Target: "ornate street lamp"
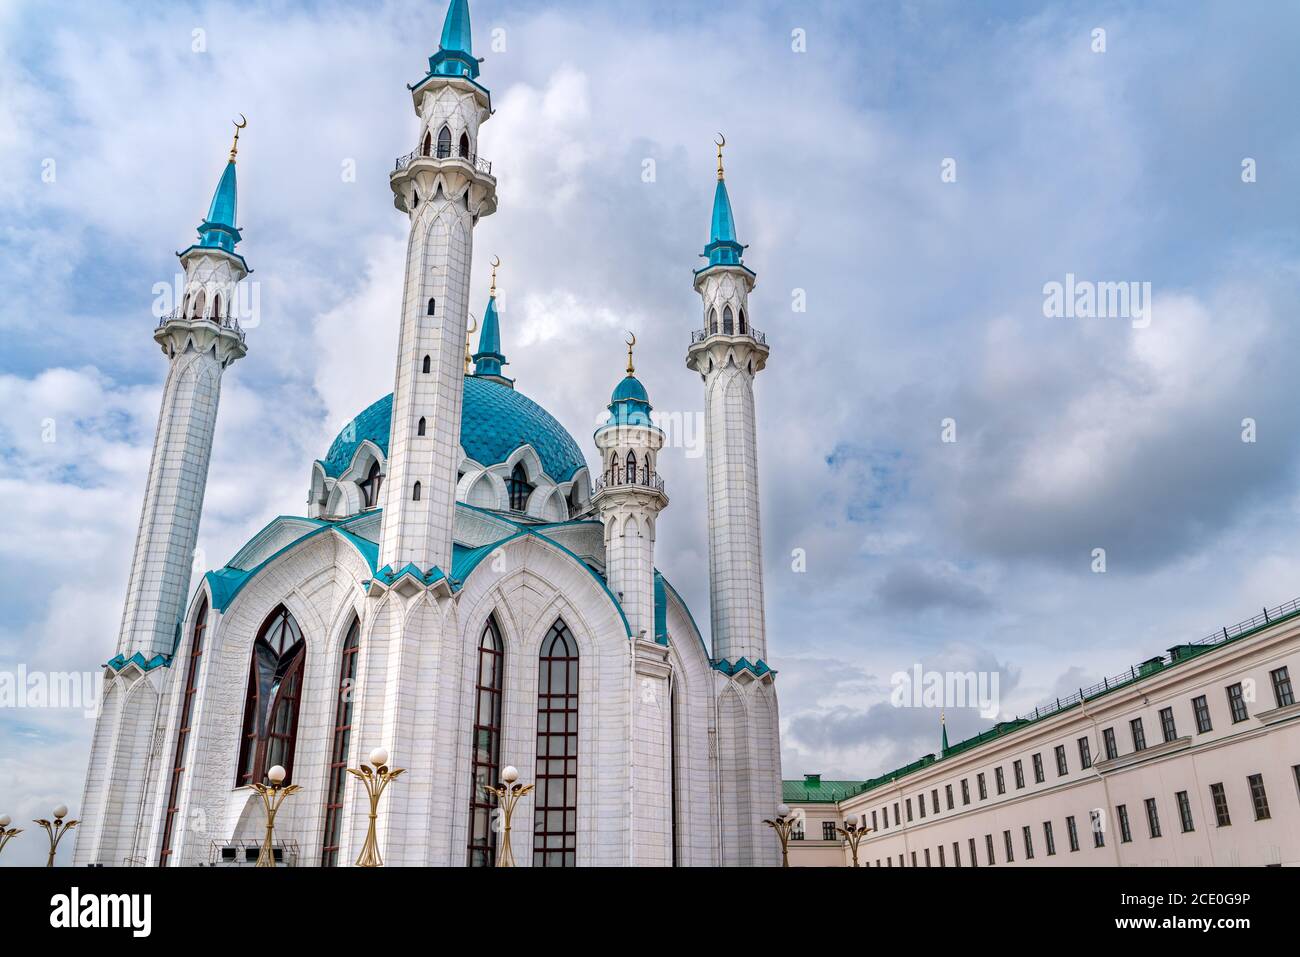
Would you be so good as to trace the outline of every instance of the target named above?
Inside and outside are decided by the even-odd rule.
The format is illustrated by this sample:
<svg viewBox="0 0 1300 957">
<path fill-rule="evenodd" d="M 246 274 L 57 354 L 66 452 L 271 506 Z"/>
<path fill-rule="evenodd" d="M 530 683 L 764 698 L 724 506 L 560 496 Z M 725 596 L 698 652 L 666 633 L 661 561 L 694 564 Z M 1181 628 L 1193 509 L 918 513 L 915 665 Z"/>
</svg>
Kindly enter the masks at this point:
<svg viewBox="0 0 1300 957">
<path fill-rule="evenodd" d="M 508 766 L 502 770 L 502 782 L 499 787 L 483 784 L 484 790 L 495 798 L 503 815 L 504 826 L 502 838 L 502 848 L 497 858 L 497 867 L 515 867 L 510 838 L 512 813 L 518 800 L 533 790 L 534 785 L 518 783 L 519 772 L 514 766 Z"/>
<path fill-rule="evenodd" d="M 284 800 L 290 795 L 300 790 L 300 786 L 293 784 L 280 787 L 288 773 L 281 765 L 275 765 L 267 771 L 266 776 L 271 786 L 258 783 L 252 785 L 253 789 L 262 799 L 266 812 L 266 827 L 264 840 L 256 863 L 257 867 L 276 867 L 272 846 L 275 816 Z"/>
<path fill-rule="evenodd" d="M 16 828 L 9 829 L 12 820 L 10 816 L 6 814 L 0 816 L 0 851 L 2 851 L 10 839 L 21 832 L 24 829 Z"/>
<path fill-rule="evenodd" d="M 405 769 L 388 767 L 389 755 L 385 748 L 375 748 L 368 756 L 370 765 L 362 764 L 359 769 L 347 768 L 348 773 L 360 778 L 366 786 L 370 804 L 368 829 L 366 838 L 355 866 L 364 867 L 379 867 L 383 865 L 378 846 L 376 826 L 379 800 L 388 784 L 399 775 L 404 773 Z"/>
<path fill-rule="evenodd" d="M 75 820 L 63 821 L 68 813 L 68 808 L 63 804 L 54 809 L 53 814 L 54 820 L 38 819 L 33 821 L 45 829 L 50 842 L 50 848 L 46 867 L 53 867 L 58 843 L 66 833 L 76 827 L 80 821 Z"/>
<path fill-rule="evenodd" d="M 848 842 L 851 851 L 853 868 L 859 867 L 858 849 L 861 841 L 872 829 L 861 823 L 849 819 L 843 826 L 836 826 L 837 833 Z"/>
<path fill-rule="evenodd" d="M 791 814 L 790 806 L 783 803 L 776 808 L 776 817 L 772 819 L 766 819 L 762 822 L 775 831 L 780 841 L 782 854 L 782 868 L 789 868 L 788 845 L 791 831 L 799 818 Z"/>
</svg>

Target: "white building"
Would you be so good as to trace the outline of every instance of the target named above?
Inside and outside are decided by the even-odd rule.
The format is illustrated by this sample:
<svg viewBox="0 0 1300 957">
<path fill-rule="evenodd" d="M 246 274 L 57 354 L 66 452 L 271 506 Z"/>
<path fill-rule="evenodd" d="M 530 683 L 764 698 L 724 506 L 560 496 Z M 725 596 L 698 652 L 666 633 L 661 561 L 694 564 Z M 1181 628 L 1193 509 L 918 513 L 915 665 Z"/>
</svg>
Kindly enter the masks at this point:
<svg viewBox="0 0 1300 957">
<path fill-rule="evenodd" d="M 483 786 L 510 763 L 538 787 L 515 812 L 512 847 L 524 866 L 775 864 L 777 849 L 760 822 L 780 800 L 778 718 L 773 673 L 766 663 L 753 388 L 769 349 L 748 319 L 755 274 L 742 263 L 720 160 L 707 264 L 694 273 L 704 318 L 689 342 L 687 364 L 703 378 L 706 405 L 712 649 L 707 648 L 688 608 L 654 566 L 657 515 L 670 503 L 656 461 L 665 436 L 652 422 L 649 396 L 629 363 L 594 439 L 601 467 L 593 476 L 575 439 L 507 378 L 493 283 L 472 370 L 466 359 L 473 227 L 497 207 L 497 182 L 478 148 L 479 128 L 493 113 L 472 47 L 467 0 L 452 0 L 429 72 L 410 89 L 419 125 L 413 148 L 390 175 L 395 207 L 409 218 L 410 231 L 394 390 L 359 414 L 311 469 L 308 515 L 276 517 L 190 594 L 190 577 L 223 373 L 247 348 L 232 309 L 233 291 L 249 270 L 238 252 L 234 148 L 195 244 L 179 255 L 187 278 L 184 305 L 153 332 L 170 364 L 121 629 L 93 741 L 74 862 L 81 865 L 242 863 L 263 832 L 263 807 L 250 785 L 280 764 L 303 790 L 286 802 L 276 821 L 284 857 L 299 865 L 346 865 L 358 855 L 368 821 L 365 794 L 344 771 L 381 745 L 408 771 L 384 794 L 379 849 L 388 865 L 490 865 L 499 847 Z"/>
<path fill-rule="evenodd" d="M 845 866 L 852 858 L 837 828 L 849 820 L 870 829 L 858 848 L 861 866 L 1300 866 L 1300 708 L 1293 683 L 1300 670 L 1300 600 L 1195 643 L 1179 645 L 1117 677 L 1021 719 L 1000 723 L 990 730 L 869 781 L 823 781 L 816 775 L 783 783 L 784 798 L 802 818 L 799 839 L 791 841 L 792 865 Z"/>
</svg>

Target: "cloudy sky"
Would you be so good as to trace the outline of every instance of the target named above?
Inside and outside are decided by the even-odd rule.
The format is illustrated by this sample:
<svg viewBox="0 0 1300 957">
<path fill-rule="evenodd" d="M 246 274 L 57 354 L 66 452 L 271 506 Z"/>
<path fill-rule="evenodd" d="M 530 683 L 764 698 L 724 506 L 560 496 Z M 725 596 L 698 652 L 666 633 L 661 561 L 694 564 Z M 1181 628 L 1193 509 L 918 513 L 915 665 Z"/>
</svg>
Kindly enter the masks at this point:
<svg viewBox="0 0 1300 957">
<path fill-rule="evenodd" d="M 1300 8 L 1284 3 L 536 3 L 472 0 L 475 41 L 496 111 L 479 144 L 499 177 L 500 209 L 476 230 L 475 300 L 486 300 L 488 257 L 500 255 L 508 371 L 571 430 L 591 459 L 590 426 L 622 371 L 624 328 L 638 333 L 638 370 L 659 411 L 692 417 L 703 409 L 700 382 L 683 367 L 690 330 L 701 321 L 690 273 L 707 238 L 716 130 L 726 132 L 728 180 L 747 263 L 759 273 L 751 317 L 773 346 L 758 392 L 770 659 L 780 671 L 784 773 L 865 777 L 935 750 L 938 713 L 889 706 L 890 675 L 914 667 L 996 673 L 1006 716 L 1300 594 L 1294 356 L 1300 355 L 1300 138 L 1294 121 Z M 151 335 L 156 284 L 172 282 L 225 161 L 233 116 L 249 116 L 239 155 L 241 248 L 259 280 L 261 320 L 225 381 L 200 542 L 206 567 L 218 566 L 275 514 L 302 514 L 312 462 L 353 414 L 391 389 L 406 220 L 392 208 L 386 173 L 417 136 L 408 92 L 437 44 L 444 3 L 0 3 L 0 492 L 7 504 L 0 544 L 0 671 L 92 670 L 113 653 L 165 366 Z M 79 797 L 92 722 L 75 710 L 0 709 L 0 810 L 24 821 Z M 660 528 L 658 565 L 708 625 L 702 458 L 679 446 L 660 460 L 673 499 Z M 1077 280 L 1151 284 L 1150 320 L 1044 317 L 1044 284 Z M 948 710 L 954 740 L 988 725 L 973 709 Z M 31 835 L 12 844 L 14 860 L 37 853 Z"/>
</svg>

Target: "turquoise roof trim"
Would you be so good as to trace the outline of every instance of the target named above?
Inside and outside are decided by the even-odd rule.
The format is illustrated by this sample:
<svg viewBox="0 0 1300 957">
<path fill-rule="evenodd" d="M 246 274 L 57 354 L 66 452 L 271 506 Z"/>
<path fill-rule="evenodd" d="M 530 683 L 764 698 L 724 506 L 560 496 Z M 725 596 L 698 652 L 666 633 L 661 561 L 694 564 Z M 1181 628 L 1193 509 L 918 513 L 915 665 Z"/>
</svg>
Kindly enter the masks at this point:
<svg viewBox="0 0 1300 957">
<path fill-rule="evenodd" d="M 655 620 L 654 635 L 655 642 L 665 646 L 669 644 L 669 639 L 666 620 L 667 610 L 667 602 L 664 579 L 657 569 L 654 573 L 654 616 Z"/>
<path fill-rule="evenodd" d="M 713 668 L 731 677 L 746 670 L 759 677 L 769 673 L 776 675 L 776 671 L 772 669 L 761 659 L 756 662 L 750 662 L 746 657 L 741 657 L 733 663 L 728 659 L 723 659 L 713 662 Z"/>
<path fill-rule="evenodd" d="M 567 482 L 587 463 L 576 442 L 558 421 L 539 405 L 513 388 L 485 378 L 466 376 L 464 380 L 464 397 L 461 428 L 461 444 L 467 456 L 485 466 L 504 463 L 515 450 L 528 443 L 536 451 L 547 475 L 557 482 Z M 362 411 L 336 438 L 321 463 L 327 475 L 337 478 L 348 468 L 362 441 L 372 441 L 387 457 L 389 449 L 393 396 L 389 394 Z"/>
<path fill-rule="evenodd" d="M 347 523 L 332 523 L 293 516 L 281 516 L 268 525 L 262 531 L 281 519 L 289 519 L 296 522 L 309 521 L 319 526 L 306 532 L 249 569 L 240 569 L 229 566 L 205 573 L 204 580 L 211 595 L 211 605 L 216 611 L 224 613 L 243 588 L 259 573 L 279 557 L 308 539 L 330 530 L 337 532 L 343 540 L 354 547 L 366 562 L 373 576 L 375 572 L 379 546 L 348 531 L 343 526 Z"/>
<path fill-rule="evenodd" d="M 142 653 L 137 651 L 129 657 L 119 654 L 107 662 L 105 666 L 119 673 L 129 664 L 134 664 L 146 673 L 158 667 L 166 667 L 170 665 L 173 657 L 157 654 L 146 660 Z"/>
</svg>

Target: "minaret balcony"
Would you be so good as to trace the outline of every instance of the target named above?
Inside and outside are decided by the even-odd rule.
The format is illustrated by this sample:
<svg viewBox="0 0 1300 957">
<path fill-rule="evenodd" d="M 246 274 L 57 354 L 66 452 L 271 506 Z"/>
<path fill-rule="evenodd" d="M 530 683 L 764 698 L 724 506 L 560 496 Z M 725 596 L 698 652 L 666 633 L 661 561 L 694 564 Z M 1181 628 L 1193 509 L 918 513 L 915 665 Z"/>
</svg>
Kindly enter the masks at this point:
<svg viewBox="0 0 1300 957">
<path fill-rule="evenodd" d="M 229 316 L 219 318 L 215 317 L 185 316 L 179 309 L 160 318 L 157 328 L 161 329 L 171 322 L 184 322 L 194 324 L 206 324 L 235 334 L 241 344 L 246 344 L 246 335 L 235 317 Z"/>
<path fill-rule="evenodd" d="M 490 176 L 492 169 L 491 162 L 473 153 L 462 153 L 448 145 L 435 147 L 429 152 L 420 149 L 398 158 L 395 162 L 395 173 L 406 169 L 413 163 L 421 159 L 436 160 L 457 160 L 467 163 L 475 172 Z"/>
<path fill-rule="evenodd" d="M 694 345 L 702 342 L 714 336 L 724 336 L 732 338 L 748 338 L 761 345 L 767 345 L 766 335 L 748 325 L 743 332 L 737 332 L 720 325 L 718 327 L 695 330 L 691 332 L 691 344 Z"/>
<path fill-rule="evenodd" d="M 665 493 L 665 484 L 663 478 L 657 472 L 645 469 L 635 469 L 631 475 L 622 467 L 611 471 L 607 471 L 597 478 L 593 484 L 592 493 L 593 498 L 601 492 L 619 489 L 641 489 L 661 493 Z"/>
</svg>

